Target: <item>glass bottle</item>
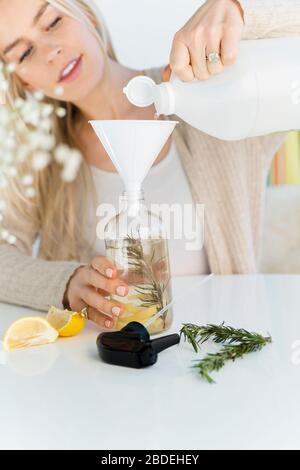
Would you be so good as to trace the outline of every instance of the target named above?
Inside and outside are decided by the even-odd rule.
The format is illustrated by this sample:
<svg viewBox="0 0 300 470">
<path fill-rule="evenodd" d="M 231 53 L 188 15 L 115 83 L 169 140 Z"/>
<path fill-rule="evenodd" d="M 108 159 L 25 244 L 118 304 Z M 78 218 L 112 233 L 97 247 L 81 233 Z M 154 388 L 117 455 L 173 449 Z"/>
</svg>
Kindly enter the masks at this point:
<svg viewBox="0 0 300 470">
<path fill-rule="evenodd" d="M 124 314 L 117 319 L 116 330 L 120 330 L 131 321 L 136 321 L 143 323 L 148 320 L 165 306 L 171 302 L 172 298 L 171 276 L 167 236 L 160 217 L 150 212 L 145 203 L 143 190 L 132 193 L 126 192 L 120 197 L 121 209 L 120 213 L 110 220 L 105 229 L 105 235 L 106 257 L 112 261 L 117 269 L 119 278 L 123 280 L 129 287 L 128 295 L 124 298 L 115 294 L 111 295 L 111 299 L 121 303 L 124 309 Z M 157 334 L 170 328 L 173 318 L 172 306 L 163 315 L 155 320 L 148 328 L 149 334 Z"/>
</svg>

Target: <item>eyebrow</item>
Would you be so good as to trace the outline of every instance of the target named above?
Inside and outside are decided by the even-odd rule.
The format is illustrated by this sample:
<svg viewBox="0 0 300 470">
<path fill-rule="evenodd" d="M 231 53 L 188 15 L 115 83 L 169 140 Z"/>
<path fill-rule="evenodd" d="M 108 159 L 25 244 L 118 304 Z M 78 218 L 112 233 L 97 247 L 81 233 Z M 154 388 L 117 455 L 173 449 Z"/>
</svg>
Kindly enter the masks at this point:
<svg viewBox="0 0 300 470">
<path fill-rule="evenodd" d="M 49 3 L 44 3 L 38 11 L 34 17 L 32 22 L 32 26 L 35 26 L 41 17 L 45 12 L 49 5 Z M 18 38 L 9 45 L 4 49 L 3 54 L 6 55 L 15 47 L 21 42 L 22 42 L 22 38 Z"/>
</svg>

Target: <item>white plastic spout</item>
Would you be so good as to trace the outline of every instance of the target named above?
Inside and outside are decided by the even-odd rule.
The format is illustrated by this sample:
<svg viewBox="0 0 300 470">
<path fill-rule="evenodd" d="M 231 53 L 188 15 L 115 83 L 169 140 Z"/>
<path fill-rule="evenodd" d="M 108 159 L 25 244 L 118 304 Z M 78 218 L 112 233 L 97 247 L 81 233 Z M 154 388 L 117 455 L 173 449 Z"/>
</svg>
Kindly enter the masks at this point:
<svg viewBox="0 0 300 470">
<path fill-rule="evenodd" d="M 139 194 L 141 190 L 143 181 L 155 160 L 173 131 L 177 123 L 176 121 L 154 120 L 92 120 L 90 123 L 105 149 L 122 179 L 127 193 L 131 195 Z"/>
<path fill-rule="evenodd" d="M 165 82 L 158 85 L 149 77 L 143 76 L 137 76 L 130 80 L 127 85 L 123 90 L 123 91 L 130 103 L 138 107 L 147 107 L 153 104 L 155 105 L 156 113 L 159 115 L 163 114 L 166 115 L 170 115 L 175 113 L 175 97 L 173 85 L 180 80 L 173 74 L 172 74 L 169 82 Z"/>
</svg>

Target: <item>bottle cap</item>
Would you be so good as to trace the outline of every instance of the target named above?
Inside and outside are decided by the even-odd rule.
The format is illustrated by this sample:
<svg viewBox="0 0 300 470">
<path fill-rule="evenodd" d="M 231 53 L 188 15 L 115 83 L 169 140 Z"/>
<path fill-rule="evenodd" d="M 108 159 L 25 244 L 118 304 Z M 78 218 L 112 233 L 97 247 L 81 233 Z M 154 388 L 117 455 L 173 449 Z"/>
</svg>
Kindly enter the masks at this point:
<svg viewBox="0 0 300 470">
<path fill-rule="evenodd" d="M 137 76 L 132 79 L 123 90 L 124 93 L 132 104 L 138 107 L 146 107 L 151 105 L 154 101 L 153 93 L 153 89 L 156 85 L 154 81 L 150 77 L 142 76 Z"/>
</svg>

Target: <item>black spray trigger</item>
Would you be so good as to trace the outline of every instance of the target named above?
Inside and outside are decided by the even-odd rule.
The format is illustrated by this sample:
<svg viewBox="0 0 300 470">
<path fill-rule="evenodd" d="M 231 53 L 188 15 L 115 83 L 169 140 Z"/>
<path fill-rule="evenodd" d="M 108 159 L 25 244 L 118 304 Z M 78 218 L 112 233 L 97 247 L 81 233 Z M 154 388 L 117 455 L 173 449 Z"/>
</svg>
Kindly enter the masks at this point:
<svg viewBox="0 0 300 470">
<path fill-rule="evenodd" d="M 97 339 L 97 346 L 99 354 L 102 360 L 108 363 L 127 367 L 140 368 L 146 367 L 157 362 L 158 353 L 180 342 L 180 336 L 176 333 L 151 340 L 149 333 L 145 326 L 138 322 L 131 322 L 125 326 L 122 330 L 115 332 L 105 332 L 100 334 Z"/>
</svg>

